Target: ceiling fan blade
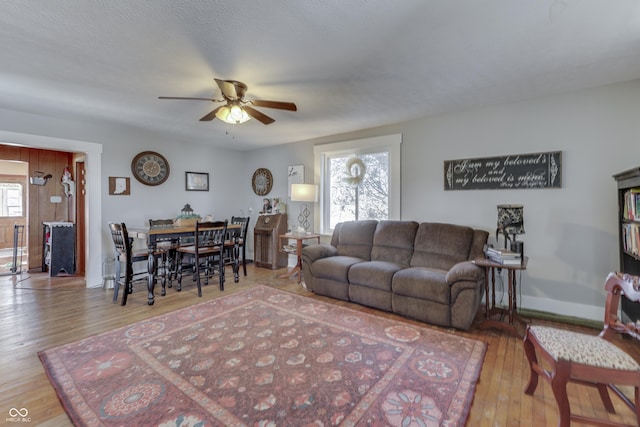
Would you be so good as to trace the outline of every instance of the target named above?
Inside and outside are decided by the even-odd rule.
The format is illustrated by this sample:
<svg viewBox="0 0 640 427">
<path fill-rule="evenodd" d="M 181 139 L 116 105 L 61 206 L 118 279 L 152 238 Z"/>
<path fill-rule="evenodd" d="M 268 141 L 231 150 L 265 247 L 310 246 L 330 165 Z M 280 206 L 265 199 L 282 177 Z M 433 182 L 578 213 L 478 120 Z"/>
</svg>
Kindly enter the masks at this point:
<svg viewBox="0 0 640 427">
<path fill-rule="evenodd" d="M 200 121 L 210 121 L 216 118 L 216 113 L 224 106 L 220 106 L 218 107 L 206 115 L 201 118 Z"/>
<path fill-rule="evenodd" d="M 244 96 L 248 87 L 245 83 L 233 80 L 223 80 L 214 78 L 220 89 L 224 97 L 231 100 L 241 100 Z"/>
<path fill-rule="evenodd" d="M 160 99 L 165 99 L 186 100 L 200 100 L 216 102 L 221 102 L 224 100 L 220 100 L 212 98 L 208 98 L 190 97 L 176 97 L 162 96 L 157 97 Z"/>
<path fill-rule="evenodd" d="M 297 107 L 295 103 L 289 102 L 274 101 L 264 100 L 252 100 L 251 103 L 256 106 L 261 107 L 279 109 L 291 111 L 297 111 Z"/>
<path fill-rule="evenodd" d="M 249 106 L 245 105 L 243 108 L 247 113 L 250 116 L 266 125 L 273 123 L 275 120 L 272 118 Z"/>
</svg>

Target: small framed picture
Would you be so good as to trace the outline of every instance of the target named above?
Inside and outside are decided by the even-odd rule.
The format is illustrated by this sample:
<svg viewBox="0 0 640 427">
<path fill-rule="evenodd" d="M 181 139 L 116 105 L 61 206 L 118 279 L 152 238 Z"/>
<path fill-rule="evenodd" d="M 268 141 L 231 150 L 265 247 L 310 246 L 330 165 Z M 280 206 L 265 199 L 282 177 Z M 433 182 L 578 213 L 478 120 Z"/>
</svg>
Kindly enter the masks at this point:
<svg viewBox="0 0 640 427">
<path fill-rule="evenodd" d="M 209 191 L 209 173 L 191 172 L 186 172 L 186 191 Z"/>
<path fill-rule="evenodd" d="M 130 177 L 109 177 L 109 195 L 130 195 Z"/>
</svg>

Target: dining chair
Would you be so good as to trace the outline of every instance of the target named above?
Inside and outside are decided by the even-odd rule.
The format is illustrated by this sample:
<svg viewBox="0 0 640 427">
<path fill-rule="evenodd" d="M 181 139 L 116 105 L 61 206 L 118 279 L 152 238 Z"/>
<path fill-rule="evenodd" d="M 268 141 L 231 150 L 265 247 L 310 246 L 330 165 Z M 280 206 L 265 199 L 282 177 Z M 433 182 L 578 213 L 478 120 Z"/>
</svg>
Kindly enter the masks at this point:
<svg viewBox="0 0 640 427">
<path fill-rule="evenodd" d="M 121 304 L 122 306 L 126 305 L 127 298 L 128 294 L 132 293 L 133 271 L 133 263 L 138 262 L 147 262 L 148 258 L 148 252 L 135 252 L 131 249 L 133 245 L 132 240 L 129 236 L 125 223 L 119 223 L 109 222 L 108 224 L 116 252 L 115 265 L 115 269 L 114 292 L 113 301 L 117 302 L 120 286 L 124 287 Z M 125 266 L 125 274 L 121 277 L 121 265 L 123 262 Z"/>
<path fill-rule="evenodd" d="M 219 277 L 219 287 L 222 292 L 224 289 L 224 266 L 224 245 L 227 233 L 227 228 L 228 221 L 203 222 L 196 223 L 195 236 L 195 245 L 181 246 L 176 248 L 178 265 L 177 272 L 177 290 L 181 291 L 183 271 L 185 268 L 185 258 L 191 259 L 198 291 L 198 296 L 202 297 L 201 282 L 201 275 L 204 276 L 205 286 L 208 285 L 209 277 L 213 276 L 217 270 Z"/>
<path fill-rule="evenodd" d="M 170 288 L 172 287 L 172 278 L 177 274 L 176 265 L 176 249 L 180 244 L 180 240 L 176 238 L 159 238 L 156 243 L 156 250 L 158 261 L 158 269 L 159 273 L 155 276 L 160 276 L 162 288 L 162 295 L 166 295 L 166 285 Z M 155 229 L 170 228 L 174 226 L 174 222 L 173 219 L 149 219 L 149 229 Z M 153 279 L 157 281 L 157 277 Z"/>
<path fill-rule="evenodd" d="M 232 216 L 231 220 L 231 224 L 236 224 L 241 225 L 240 234 L 236 236 L 237 242 L 236 242 L 238 250 L 241 252 L 241 261 L 242 263 L 244 276 L 247 276 L 246 261 L 246 246 L 245 244 L 249 225 L 250 217 L 238 217 Z"/>
<path fill-rule="evenodd" d="M 596 387 L 605 408 L 610 413 L 616 413 L 608 391 L 611 391 L 635 413 L 636 419 L 640 426 L 640 366 L 635 359 L 612 342 L 617 333 L 630 336 L 637 339 L 640 335 L 640 325 L 636 323 L 623 323 L 618 316 L 618 311 L 621 295 L 632 301 L 640 301 L 640 278 L 622 273 L 610 273 L 605 282 L 605 289 L 607 293 L 605 308 L 604 327 L 600 334 L 596 336 L 539 325 L 528 325 L 524 340 L 524 348 L 530 367 L 530 380 L 524 391 L 528 395 L 533 395 L 537 387 L 539 376 L 549 382 L 559 410 L 559 427 L 568 427 L 572 421 L 602 426 L 621 426 L 625 424 L 571 413 L 570 403 L 567 393 L 567 383 L 572 382 Z M 624 394 L 619 386 L 630 386 L 634 391 L 632 399 Z M 538 355 L 545 362 L 544 367 L 538 360 Z"/>
</svg>

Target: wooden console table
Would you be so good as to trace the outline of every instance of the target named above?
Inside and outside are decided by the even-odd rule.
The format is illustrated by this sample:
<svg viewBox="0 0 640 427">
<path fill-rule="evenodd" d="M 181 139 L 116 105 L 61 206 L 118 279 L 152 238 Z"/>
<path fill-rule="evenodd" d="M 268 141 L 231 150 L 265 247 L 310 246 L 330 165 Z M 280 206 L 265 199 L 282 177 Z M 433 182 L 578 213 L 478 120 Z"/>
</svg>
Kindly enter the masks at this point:
<svg viewBox="0 0 640 427">
<path fill-rule="evenodd" d="M 485 268 L 485 310 L 484 319 L 479 329 L 495 328 L 508 331 L 523 338 L 524 334 L 518 330 L 517 325 L 526 326 L 527 322 L 519 316 L 517 309 L 517 290 L 516 272 L 526 270 L 528 261 L 528 257 L 524 257 L 522 263 L 517 265 L 505 265 L 497 263 L 485 258 L 479 258 L 473 261 L 477 265 Z M 508 276 L 507 291 L 508 289 L 508 309 L 496 306 L 495 277 L 495 271 L 503 269 L 507 270 Z M 491 294 L 489 294 L 489 277 L 491 274 Z M 499 315 L 499 320 L 493 318 Z"/>
<path fill-rule="evenodd" d="M 298 234 L 288 233 L 279 236 L 280 253 L 281 252 L 297 255 L 297 264 L 291 271 L 286 274 L 279 276 L 281 278 L 288 278 L 297 275 L 299 284 L 301 282 L 302 270 L 302 263 L 301 254 L 304 240 L 316 239 L 316 240 L 319 245 L 321 234 Z M 295 246 L 289 246 L 289 240 L 295 240 Z M 283 244 L 283 239 L 287 243 Z"/>
</svg>

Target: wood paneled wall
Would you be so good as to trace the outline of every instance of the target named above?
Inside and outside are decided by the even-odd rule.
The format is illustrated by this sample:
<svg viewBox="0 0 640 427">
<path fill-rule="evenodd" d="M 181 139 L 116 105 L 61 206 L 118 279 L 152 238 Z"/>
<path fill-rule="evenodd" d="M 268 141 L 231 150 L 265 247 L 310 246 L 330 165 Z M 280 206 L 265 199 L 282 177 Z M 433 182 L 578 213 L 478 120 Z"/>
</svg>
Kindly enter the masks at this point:
<svg viewBox="0 0 640 427">
<path fill-rule="evenodd" d="M 40 269 L 42 261 L 42 222 L 51 221 L 70 221 L 75 222 L 75 197 L 67 197 L 61 184 L 61 177 L 65 167 L 69 167 L 72 172 L 74 171 L 73 164 L 73 153 L 62 152 L 4 145 L 0 145 L 0 159 L 23 161 L 28 163 L 28 172 L 31 177 L 37 176 L 39 170 L 44 175 L 51 174 L 52 178 L 44 186 L 28 185 L 28 223 L 26 229 L 29 251 L 29 269 Z M 51 196 L 60 196 L 62 200 L 60 203 L 51 203 Z"/>
</svg>

